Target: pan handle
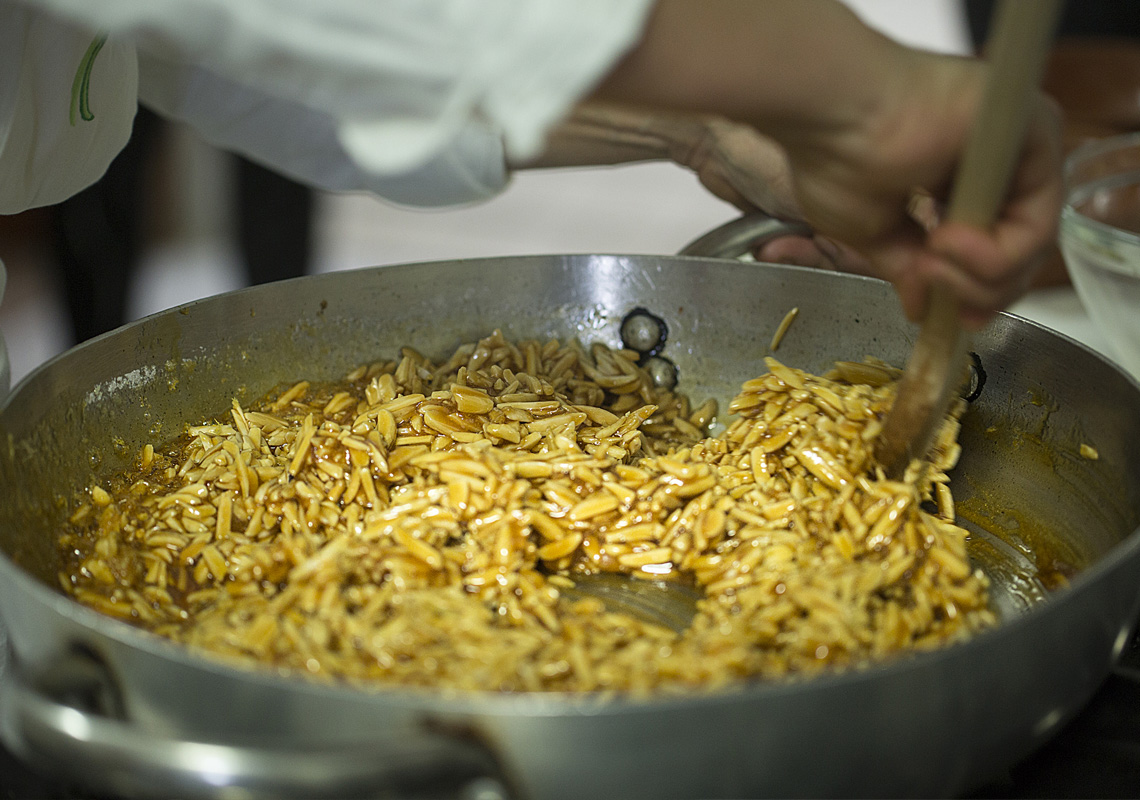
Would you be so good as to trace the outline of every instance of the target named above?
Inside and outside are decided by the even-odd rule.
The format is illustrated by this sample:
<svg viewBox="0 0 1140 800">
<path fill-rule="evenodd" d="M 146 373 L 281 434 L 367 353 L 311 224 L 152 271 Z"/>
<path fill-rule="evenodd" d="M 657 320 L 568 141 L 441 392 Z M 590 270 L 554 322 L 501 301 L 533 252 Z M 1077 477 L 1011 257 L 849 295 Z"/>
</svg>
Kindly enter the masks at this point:
<svg viewBox="0 0 1140 800">
<path fill-rule="evenodd" d="M 730 221 L 708 232 L 687 244 L 679 251 L 679 255 L 699 256 L 717 258 L 741 259 L 749 255 L 758 246 L 774 239 L 786 236 L 811 236 L 812 228 L 805 223 L 777 219 L 761 212 L 754 212 Z"/>
<path fill-rule="evenodd" d="M 292 798 L 340 798 L 439 796 L 507 799 L 513 796 L 492 753 L 473 738 L 423 731 L 384 740 L 343 745 L 299 745 L 295 747 L 269 747 L 206 743 L 165 737 L 124 720 L 78 708 L 30 685 L 11 667 L 0 683 L 0 738 L 9 749 L 61 782 L 72 781 L 88 790 L 128 797 L 230 798 L 288 800 Z M 106 680 L 105 667 L 79 655 L 68 660 L 66 679 L 76 694 L 86 694 L 95 683 Z M 59 685 L 58 675 L 52 675 L 51 685 Z"/>
</svg>

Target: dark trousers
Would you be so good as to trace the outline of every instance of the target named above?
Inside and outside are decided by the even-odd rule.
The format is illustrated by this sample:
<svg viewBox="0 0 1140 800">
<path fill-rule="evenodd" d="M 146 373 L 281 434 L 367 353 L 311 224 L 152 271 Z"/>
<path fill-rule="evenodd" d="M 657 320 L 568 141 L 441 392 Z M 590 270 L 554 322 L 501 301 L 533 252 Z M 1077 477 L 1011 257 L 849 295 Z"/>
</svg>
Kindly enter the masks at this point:
<svg viewBox="0 0 1140 800">
<path fill-rule="evenodd" d="M 74 342 L 79 342 L 124 324 L 129 286 L 148 244 L 146 233 L 148 178 L 164 123 L 152 112 L 139 108 L 131 138 L 99 182 L 51 209 L 51 245 L 66 297 Z M 304 275 L 311 257 L 313 193 L 309 188 L 236 155 L 235 228 L 249 285 Z"/>
</svg>

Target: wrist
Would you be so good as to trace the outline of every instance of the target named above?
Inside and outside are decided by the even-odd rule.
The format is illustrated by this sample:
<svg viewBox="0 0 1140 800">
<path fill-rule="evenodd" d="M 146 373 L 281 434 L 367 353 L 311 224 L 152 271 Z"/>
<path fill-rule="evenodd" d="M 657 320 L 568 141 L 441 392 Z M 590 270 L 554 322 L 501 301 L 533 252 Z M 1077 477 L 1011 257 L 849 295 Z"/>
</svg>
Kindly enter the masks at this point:
<svg viewBox="0 0 1140 800">
<path fill-rule="evenodd" d="M 511 167 L 545 167 L 572 166 L 657 160 L 670 160 L 688 167 L 706 137 L 707 127 L 705 120 L 693 116 L 650 111 L 635 107 L 594 101 L 581 104 L 549 133 L 544 151 L 539 157 L 524 163 L 515 163 Z"/>
</svg>

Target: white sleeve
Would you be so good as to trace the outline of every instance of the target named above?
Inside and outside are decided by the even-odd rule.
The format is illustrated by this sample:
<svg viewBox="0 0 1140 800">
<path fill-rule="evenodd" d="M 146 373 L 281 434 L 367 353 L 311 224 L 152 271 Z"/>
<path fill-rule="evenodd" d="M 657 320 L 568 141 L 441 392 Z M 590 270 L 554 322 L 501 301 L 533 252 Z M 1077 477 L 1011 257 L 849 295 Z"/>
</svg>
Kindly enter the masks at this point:
<svg viewBox="0 0 1140 800">
<path fill-rule="evenodd" d="M 139 99 L 162 116 L 189 124 L 210 144 L 238 153 L 310 186 L 330 191 L 368 191 L 397 203 L 414 206 L 440 206 L 475 202 L 495 195 L 508 183 L 502 138 L 482 120 L 472 120 L 425 163 L 409 171 L 375 172 L 362 168 L 341 143 L 338 123 L 332 116 L 292 101 L 271 96 L 218 76 L 206 69 L 166 61 L 140 53 Z"/>
<path fill-rule="evenodd" d="M 71 23 L 0 0 L 0 213 L 8 214 L 59 202 L 97 181 L 129 138 L 137 105 L 137 67 L 133 48 Z"/>
<path fill-rule="evenodd" d="M 335 126 L 337 142 L 361 169 L 381 175 L 407 174 L 432 163 L 478 126 L 501 137 L 511 157 L 528 158 L 540 152 L 545 132 L 585 95 L 638 39 L 653 0 L 292 0 L 24 0 L 132 39 L 142 49 L 168 62 L 193 65 L 214 77 L 325 116 Z"/>
</svg>

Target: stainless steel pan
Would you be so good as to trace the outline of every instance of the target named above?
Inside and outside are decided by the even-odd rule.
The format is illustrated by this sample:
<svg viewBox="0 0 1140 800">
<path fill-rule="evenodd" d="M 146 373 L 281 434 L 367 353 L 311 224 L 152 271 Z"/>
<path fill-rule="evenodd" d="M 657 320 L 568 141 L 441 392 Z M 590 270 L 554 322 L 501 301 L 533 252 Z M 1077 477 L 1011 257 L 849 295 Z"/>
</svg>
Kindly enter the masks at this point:
<svg viewBox="0 0 1140 800">
<path fill-rule="evenodd" d="M 71 495 L 100 474 L 120 468 L 144 442 L 176 434 L 180 421 L 226 410 L 233 395 L 252 400 L 281 380 L 338 377 L 354 365 L 410 344 L 436 355 L 498 327 L 514 337 L 571 337 L 617 343 L 621 318 L 634 307 L 646 307 L 668 323 L 666 348 L 691 396 L 729 399 L 742 381 L 759 373 L 774 329 L 793 305 L 801 310 L 777 355 L 789 364 L 815 371 L 868 353 L 901 364 L 914 337 L 889 286 L 878 281 L 812 270 L 685 256 L 565 255 L 393 266 L 309 277 L 212 297 L 138 322 L 66 352 L 21 383 L 0 413 L 0 621 L 8 633 L 0 689 L 0 739 L 30 760 L 77 776 L 106 791 L 153 796 L 247 797 L 384 796 L 453 791 L 484 797 L 705 797 L 958 794 L 996 776 L 1043 742 L 1087 701 L 1125 645 L 1137 614 L 1140 568 L 1140 386 L 1089 349 L 1026 320 L 1004 314 L 974 341 L 984 385 L 967 415 L 953 489 L 976 536 L 972 553 L 995 578 L 1004 624 L 968 643 L 864 671 L 787 684 L 756 683 L 721 694 L 644 702 L 560 696 L 442 695 L 395 690 L 362 691 L 230 668 L 77 605 L 55 590 L 57 527 Z M 1081 568 L 1066 589 L 1048 590 L 1066 564 Z M 1080 444 L 1094 446 L 1100 458 L 1082 458 Z"/>
</svg>

